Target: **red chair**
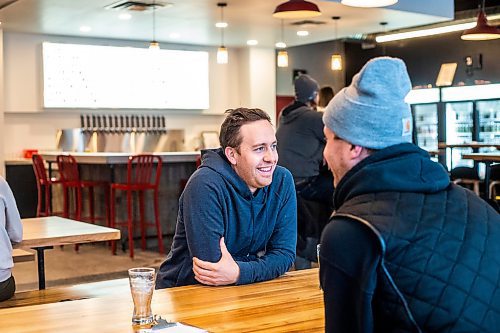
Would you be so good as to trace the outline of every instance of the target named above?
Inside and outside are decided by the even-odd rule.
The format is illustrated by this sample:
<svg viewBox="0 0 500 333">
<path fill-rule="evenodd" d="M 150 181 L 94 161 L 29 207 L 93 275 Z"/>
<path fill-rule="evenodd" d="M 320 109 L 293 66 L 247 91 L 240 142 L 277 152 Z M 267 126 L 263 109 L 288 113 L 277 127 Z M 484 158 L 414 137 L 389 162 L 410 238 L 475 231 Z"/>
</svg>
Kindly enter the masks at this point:
<svg viewBox="0 0 500 333">
<path fill-rule="evenodd" d="M 42 157 L 37 154 L 33 154 L 32 157 L 33 167 L 37 183 L 37 200 L 38 198 L 37 207 L 37 217 L 56 215 L 62 215 L 62 212 L 52 214 L 51 199 L 51 191 L 52 185 L 57 184 L 61 184 L 61 181 L 54 178 L 49 178 L 46 170 L 44 161 Z"/>
<path fill-rule="evenodd" d="M 130 253 L 130 257 L 133 258 L 134 252 L 134 231 L 132 205 L 132 193 L 137 191 L 139 200 L 140 225 L 141 235 L 141 246 L 142 250 L 146 250 L 146 244 L 145 235 L 146 227 L 156 227 L 159 251 L 162 255 L 164 253 L 159 211 L 159 185 L 162 167 L 162 159 L 158 156 L 147 154 L 142 154 L 129 157 L 127 169 L 127 183 L 111 183 L 111 212 L 110 227 L 113 228 L 118 225 L 126 225 L 128 230 L 128 237 Z M 115 198 L 117 190 L 125 191 L 127 200 L 127 221 L 116 221 L 115 204 Z M 154 204 L 154 213 L 155 223 L 149 223 L 145 221 L 145 208 L 144 195 L 147 190 L 153 191 Z M 116 242 L 112 241 L 112 252 L 116 255 Z"/>
<path fill-rule="evenodd" d="M 81 180 L 79 174 L 78 165 L 74 157 L 70 155 L 58 155 L 56 160 L 58 165 L 60 177 L 64 192 L 64 217 L 70 218 L 70 207 L 69 196 L 70 192 L 74 193 L 75 203 L 74 201 L 75 212 L 73 216 L 76 220 L 94 223 L 97 220 L 105 220 L 107 225 L 109 225 L 109 182 L 103 181 L 93 181 Z M 105 207 L 105 216 L 97 217 L 95 216 L 94 203 L 94 188 L 100 187 L 104 188 Z M 88 189 L 89 217 L 82 217 L 83 202 L 82 204 L 82 189 Z"/>
</svg>

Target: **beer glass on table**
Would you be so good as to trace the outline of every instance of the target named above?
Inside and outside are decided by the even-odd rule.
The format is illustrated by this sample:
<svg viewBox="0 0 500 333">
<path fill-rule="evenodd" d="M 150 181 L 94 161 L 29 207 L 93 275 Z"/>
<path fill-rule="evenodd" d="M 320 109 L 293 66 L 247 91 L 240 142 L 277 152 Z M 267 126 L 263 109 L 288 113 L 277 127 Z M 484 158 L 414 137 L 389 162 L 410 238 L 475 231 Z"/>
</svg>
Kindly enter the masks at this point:
<svg viewBox="0 0 500 333">
<path fill-rule="evenodd" d="M 155 282 L 155 268 L 133 268 L 128 270 L 129 276 L 130 287 L 134 305 L 134 309 L 132 319 L 132 324 L 137 325 L 145 325 L 153 323 L 153 316 L 151 308 L 151 303 Z"/>
</svg>

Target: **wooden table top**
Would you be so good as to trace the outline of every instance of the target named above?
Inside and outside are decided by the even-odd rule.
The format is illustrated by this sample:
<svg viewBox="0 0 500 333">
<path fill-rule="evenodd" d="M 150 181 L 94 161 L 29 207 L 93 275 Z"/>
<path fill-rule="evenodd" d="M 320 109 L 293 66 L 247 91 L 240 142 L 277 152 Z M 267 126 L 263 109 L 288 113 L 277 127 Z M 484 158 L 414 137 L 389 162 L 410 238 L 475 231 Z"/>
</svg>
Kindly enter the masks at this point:
<svg viewBox="0 0 500 333">
<path fill-rule="evenodd" d="M 158 290 L 154 292 L 152 307 L 153 312 L 170 321 L 178 321 L 214 332 L 324 332 L 324 313 L 322 293 L 319 288 L 318 269 L 289 272 L 284 276 L 270 281 L 241 286 L 211 287 L 198 285 Z M 31 306 L 0 309 L 0 327 L 2 332 L 52 332 L 134 332 L 131 323 L 133 305 L 129 290 L 116 295 L 97 298 Z"/>
<path fill-rule="evenodd" d="M 440 149 L 447 148 L 474 148 L 472 149 L 478 148 L 482 148 L 493 147 L 497 149 L 500 149 L 500 144 L 491 143 L 475 142 L 464 143 L 456 144 L 448 144 L 441 142 L 437 144 Z"/>
<path fill-rule="evenodd" d="M 18 248 L 30 248 L 46 246 L 52 246 L 73 244 L 112 240 L 116 240 L 120 239 L 120 230 L 77 221 L 55 216 L 50 217 L 28 218 L 22 219 L 23 229 L 23 241 L 13 247 Z"/>
<path fill-rule="evenodd" d="M 462 158 L 467 159 L 471 159 L 475 161 L 484 162 L 500 162 L 500 152 L 496 153 L 478 153 L 462 154 Z"/>
<path fill-rule="evenodd" d="M 44 151 L 39 153 L 47 162 L 56 162 L 57 155 L 66 154 L 70 154 L 76 159 L 77 163 L 84 164 L 128 164 L 128 158 L 134 154 L 128 153 L 115 153 L 111 152 L 91 153 L 65 152 L 53 152 Z M 166 163 L 185 162 L 195 162 L 200 155 L 200 152 L 194 151 L 189 152 L 157 152 L 151 154 L 161 157 L 162 161 Z"/>
</svg>

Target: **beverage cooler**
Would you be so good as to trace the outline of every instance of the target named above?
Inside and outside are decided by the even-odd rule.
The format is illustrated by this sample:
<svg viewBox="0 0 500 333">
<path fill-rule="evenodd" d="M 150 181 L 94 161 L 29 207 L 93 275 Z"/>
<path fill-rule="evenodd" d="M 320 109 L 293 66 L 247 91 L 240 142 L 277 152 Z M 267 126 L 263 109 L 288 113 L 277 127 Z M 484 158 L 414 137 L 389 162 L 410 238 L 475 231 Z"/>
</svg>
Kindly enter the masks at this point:
<svg viewBox="0 0 500 333">
<path fill-rule="evenodd" d="M 411 106 L 413 121 L 413 142 L 423 149 L 431 152 L 438 150 L 439 134 L 438 105 L 439 99 L 439 88 L 433 88 L 431 89 L 420 89 L 412 90 L 407 97 L 406 100 Z"/>
<path fill-rule="evenodd" d="M 417 89 L 411 91 L 406 100 L 411 105 L 414 123 L 414 143 L 427 151 L 437 151 L 439 143 L 452 144 L 458 144 L 475 142 L 500 144 L 500 84 L 482 85 L 439 88 Z M 474 163 L 470 160 L 463 160 L 461 157 L 463 153 L 473 152 L 472 148 L 458 148 L 446 149 L 446 155 L 440 156 L 440 162 L 447 166 L 449 171 L 451 167 L 464 166 L 473 167 Z M 495 151 L 493 147 L 480 148 L 475 152 L 482 152 Z"/>
</svg>

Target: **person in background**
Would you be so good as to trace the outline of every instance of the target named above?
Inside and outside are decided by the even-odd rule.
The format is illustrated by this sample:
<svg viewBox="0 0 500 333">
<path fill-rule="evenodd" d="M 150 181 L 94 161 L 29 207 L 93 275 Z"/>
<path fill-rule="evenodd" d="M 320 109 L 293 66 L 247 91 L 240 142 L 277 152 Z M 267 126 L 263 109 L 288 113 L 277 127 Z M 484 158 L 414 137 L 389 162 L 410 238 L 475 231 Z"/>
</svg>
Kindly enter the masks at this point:
<svg viewBox="0 0 500 333">
<path fill-rule="evenodd" d="M 226 111 L 227 116 L 221 127 L 219 139 L 222 148 L 202 152 L 202 163 L 190 178 L 180 198 L 176 230 L 170 252 L 158 272 L 156 284 L 157 289 L 200 283 L 213 286 L 233 284 L 246 284 L 275 278 L 287 272 L 294 262 L 296 242 L 296 200 L 292 175 L 284 168 L 277 165 L 278 158 L 275 133 L 268 114 L 259 109 L 238 108 Z"/>
<path fill-rule="evenodd" d="M 278 151 L 280 158 L 279 164 L 290 170 L 294 178 L 297 193 L 308 200 L 321 202 L 331 206 L 333 191 L 333 181 L 331 173 L 327 169 L 323 157 L 323 152 L 325 141 L 323 130 L 322 115 L 313 108 L 316 104 L 318 96 L 319 86 L 317 82 L 307 74 L 302 74 L 294 81 L 295 95 L 295 101 L 283 109 L 280 115 L 279 123 L 276 135 L 278 142 Z"/>
<path fill-rule="evenodd" d="M 18 243 L 22 241 L 23 230 L 20 217 L 13 194 L 9 186 L 3 177 L 0 176 L 0 301 L 4 301 L 11 298 L 14 294 L 16 287 L 14 278 L 11 271 L 13 266 L 12 249 L 12 244 Z"/>
<path fill-rule="evenodd" d="M 319 90 L 317 108 L 316 106 L 317 111 L 323 112 L 331 99 L 334 97 L 334 91 L 332 87 L 328 86 L 324 86 Z"/>
<path fill-rule="evenodd" d="M 484 201 L 472 192 L 450 182 L 449 176 L 443 166 L 430 160 L 429 154 L 411 143 L 412 132 L 410 106 L 403 101 L 412 87 L 404 62 L 398 58 L 381 57 L 370 60 L 353 78 L 352 84 L 338 93 L 328 105 L 323 117 L 327 142 L 324 155 L 334 175 L 335 183 L 334 206 L 336 211 L 322 233 L 320 259 L 320 280 L 324 293 L 326 332 L 498 332 L 500 325 L 500 215 Z"/>
<path fill-rule="evenodd" d="M 311 267 L 311 262 L 317 261 L 316 248 L 322 230 L 332 211 L 333 183 L 332 175 L 329 171 L 323 158 L 323 151 L 325 144 L 323 129 L 322 114 L 315 109 L 318 98 L 319 85 L 310 75 L 302 74 L 294 80 L 295 98 L 294 102 L 284 108 L 280 115 L 278 128 L 276 134 L 278 142 L 279 164 L 289 170 L 293 174 L 297 195 L 298 231 L 296 269 L 306 269 Z"/>
</svg>

